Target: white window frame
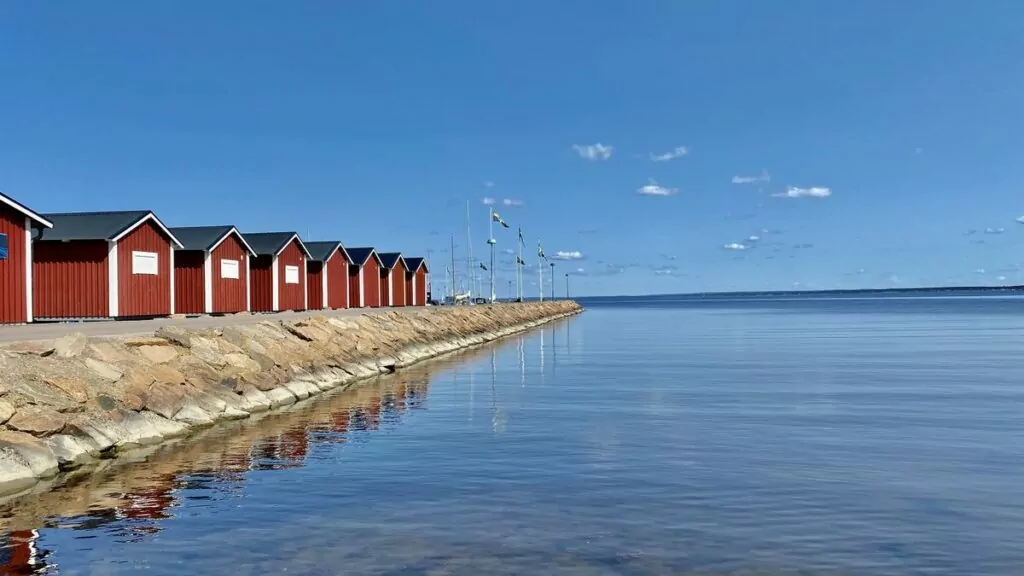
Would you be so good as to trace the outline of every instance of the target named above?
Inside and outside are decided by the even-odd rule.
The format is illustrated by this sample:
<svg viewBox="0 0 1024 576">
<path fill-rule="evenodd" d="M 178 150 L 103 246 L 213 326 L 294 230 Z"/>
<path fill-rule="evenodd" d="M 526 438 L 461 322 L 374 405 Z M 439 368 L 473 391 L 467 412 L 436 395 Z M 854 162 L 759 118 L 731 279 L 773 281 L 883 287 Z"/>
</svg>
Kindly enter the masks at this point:
<svg viewBox="0 0 1024 576">
<path fill-rule="evenodd" d="M 220 258 L 220 278 L 224 279 L 241 280 L 241 263 L 239 260 L 227 258 Z M 234 268 L 233 275 L 229 275 L 225 273 L 227 269 L 229 269 L 233 266 Z"/>
<path fill-rule="evenodd" d="M 300 273 L 301 271 L 299 266 L 285 265 L 284 270 L 284 284 L 293 284 L 297 285 L 301 283 L 301 278 Z M 290 275 L 294 272 L 294 281 L 290 280 Z"/>
<path fill-rule="evenodd" d="M 159 276 L 159 255 L 157 252 L 139 251 L 132 251 L 132 269 L 131 271 L 132 275 L 148 275 Z M 140 262 L 147 262 L 152 261 L 152 267 L 151 272 L 148 263 L 145 270 L 140 270 Z"/>
</svg>

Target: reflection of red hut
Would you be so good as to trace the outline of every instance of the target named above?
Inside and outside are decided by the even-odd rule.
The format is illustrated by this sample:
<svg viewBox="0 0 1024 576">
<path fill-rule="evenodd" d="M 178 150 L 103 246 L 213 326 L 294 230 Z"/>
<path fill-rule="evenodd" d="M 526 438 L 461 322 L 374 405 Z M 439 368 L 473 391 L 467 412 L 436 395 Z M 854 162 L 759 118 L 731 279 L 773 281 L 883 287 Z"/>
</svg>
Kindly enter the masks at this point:
<svg viewBox="0 0 1024 576">
<path fill-rule="evenodd" d="M 143 490 L 126 494 L 127 504 L 122 510 L 124 517 L 134 519 L 147 519 L 154 520 L 170 518 L 168 511 L 175 503 L 173 494 L 176 477 L 172 474 L 165 474 L 154 480 L 152 486 Z"/>
<path fill-rule="evenodd" d="M 392 307 L 401 307 L 406 305 L 405 299 L 406 293 L 405 286 L 407 266 L 400 253 L 380 253 L 380 259 L 382 264 L 381 273 L 381 304 Z"/>
<path fill-rule="evenodd" d="M 0 323 L 23 323 L 32 321 L 33 312 L 32 251 L 33 246 L 31 238 L 34 229 L 52 228 L 53 223 L 5 195 L 0 194 L 0 242 L 2 250 L 0 257 L 0 273 L 2 297 L 0 301 Z"/>
<path fill-rule="evenodd" d="M 425 259 L 418 257 L 404 258 L 408 268 L 406 275 L 407 280 L 406 285 L 407 301 L 407 305 L 412 306 L 426 306 L 427 282 L 427 275 L 429 272 Z"/>
<path fill-rule="evenodd" d="M 369 307 L 374 308 L 381 306 L 379 288 L 381 261 L 374 248 L 348 248 L 347 251 L 352 262 L 349 267 L 350 289 L 350 307 L 355 308 Z"/>
<path fill-rule="evenodd" d="M 307 242 L 306 246 L 311 255 L 307 270 L 308 306 L 310 310 L 325 309 L 344 309 L 349 307 L 349 294 L 350 284 L 348 271 L 351 260 L 341 242 L 328 241 L 326 242 Z"/>
<path fill-rule="evenodd" d="M 174 314 L 174 248 L 182 248 L 181 244 L 151 211 L 120 211 L 81 213 L 47 214 L 43 216 L 53 223 L 53 228 L 39 231 L 33 244 L 33 302 L 35 318 L 155 317 Z"/>
<path fill-rule="evenodd" d="M 307 274 L 306 265 L 310 254 L 296 232 L 281 232 L 279 233 L 248 233 L 243 235 L 257 256 L 251 260 L 250 278 L 251 288 L 251 310 L 255 312 L 275 312 L 285 310 L 307 310 L 307 293 L 306 288 Z"/>
<path fill-rule="evenodd" d="M 38 530 L 19 530 L 12 531 L 3 539 L 7 540 L 6 545 L 0 545 L 0 574 L 42 574 L 47 567 L 45 558 L 48 554 L 39 550 L 36 545 L 39 538 Z"/>
</svg>

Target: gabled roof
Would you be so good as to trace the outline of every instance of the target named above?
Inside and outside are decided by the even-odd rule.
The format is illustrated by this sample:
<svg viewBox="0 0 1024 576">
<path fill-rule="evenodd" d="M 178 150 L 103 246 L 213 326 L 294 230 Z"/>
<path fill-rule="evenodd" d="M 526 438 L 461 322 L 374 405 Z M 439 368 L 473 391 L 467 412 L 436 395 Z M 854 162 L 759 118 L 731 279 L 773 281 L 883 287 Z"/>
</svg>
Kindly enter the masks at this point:
<svg viewBox="0 0 1024 576">
<path fill-rule="evenodd" d="M 21 213 L 39 225 L 46 228 L 53 228 L 53 223 L 49 220 L 36 213 L 8 196 L 4 194 L 0 193 L 0 202 Z"/>
<path fill-rule="evenodd" d="M 75 213 L 51 213 L 42 215 L 53 224 L 53 229 L 41 230 L 34 236 L 38 239 L 45 240 L 73 241 L 80 240 L 94 240 L 119 241 L 144 223 L 151 221 L 167 235 L 176 247 L 181 248 L 181 243 L 173 233 L 150 211 L 132 211 L 83 212 Z"/>
<path fill-rule="evenodd" d="M 340 241 L 318 241 L 316 242 L 307 242 L 306 246 L 311 255 L 311 260 L 316 261 L 325 262 L 331 258 L 335 251 L 340 251 L 346 262 L 352 264 L 352 259 Z"/>
<path fill-rule="evenodd" d="M 184 250 L 212 251 L 234 232 L 250 254 L 255 255 L 254 251 L 235 226 L 227 225 L 216 226 L 173 227 L 169 229 L 182 244 Z"/>
<path fill-rule="evenodd" d="M 421 266 L 425 272 L 429 273 L 425 259 L 421 257 L 409 257 L 404 259 L 410 272 L 416 272 Z"/>
<path fill-rule="evenodd" d="M 311 254 L 297 233 L 293 232 L 271 232 L 267 233 L 246 233 L 244 236 L 256 255 L 278 256 L 293 240 L 298 242 L 301 249 L 307 257 L 311 257 Z"/>
<path fill-rule="evenodd" d="M 392 252 L 390 253 L 380 253 L 379 256 L 383 268 L 390 270 L 396 266 L 400 261 L 407 270 L 408 268 L 400 252 Z"/>
<path fill-rule="evenodd" d="M 375 249 L 371 247 L 361 247 L 359 248 L 348 248 L 347 251 L 350 257 L 350 262 L 355 265 L 362 266 L 368 261 L 371 256 L 381 265 L 383 264 Z"/>
</svg>

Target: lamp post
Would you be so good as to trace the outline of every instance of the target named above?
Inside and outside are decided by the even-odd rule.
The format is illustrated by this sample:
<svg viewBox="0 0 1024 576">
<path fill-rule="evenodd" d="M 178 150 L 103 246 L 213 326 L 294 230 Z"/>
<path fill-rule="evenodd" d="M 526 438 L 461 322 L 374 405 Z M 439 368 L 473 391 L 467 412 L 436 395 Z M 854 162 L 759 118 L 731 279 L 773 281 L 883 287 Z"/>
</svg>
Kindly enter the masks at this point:
<svg viewBox="0 0 1024 576">
<path fill-rule="evenodd" d="M 555 293 L 554 274 L 555 262 L 551 262 L 549 263 L 551 270 L 551 299 L 554 300 L 555 298 Z"/>
<path fill-rule="evenodd" d="M 569 288 L 569 273 L 565 273 L 566 285 L 566 299 L 570 298 L 569 293 L 570 295 Z"/>
</svg>

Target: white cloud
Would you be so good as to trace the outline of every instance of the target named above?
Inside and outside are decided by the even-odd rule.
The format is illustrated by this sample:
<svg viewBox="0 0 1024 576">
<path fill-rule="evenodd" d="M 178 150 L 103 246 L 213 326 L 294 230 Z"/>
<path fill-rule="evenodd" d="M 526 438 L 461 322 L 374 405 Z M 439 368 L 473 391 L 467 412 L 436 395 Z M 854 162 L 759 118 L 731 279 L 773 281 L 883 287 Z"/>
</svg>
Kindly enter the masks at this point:
<svg viewBox="0 0 1024 576">
<path fill-rule="evenodd" d="M 484 188 L 488 188 L 489 189 L 494 187 L 495 185 L 495 183 L 491 181 L 484 181 L 483 184 Z"/>
<path fill-rule="evenodd" d="M 672 196 L 678 194 L 678 189 L 674 188 L 668 188 L 660 185 L 652 179 L 649 179 L 649 183 L 646 185 L 639 188 L 635 191 L 637 195 L 652 196 L 658 196 L 663 197 Z"/>
<path fill-rule="evenodd" d="M 505 248 L 507 249 L 503 249 L 502 252 L 509 255 L 515 255 L 516 253 L 516 251 L 514 249 L 510 248 Z"/>
<path fill-rule="evenodd" d="M 996 279 L 999 281 L 1004 281 L 1008 278 L 1005 276 L 998 276 Z"/>
<path fill-rule="evenodd" d="M 723 247 L 724 249 L 738 251 L 746 250 L 748 247 L 742 243 L 733 243 L 725 244 Z"/>
<path fill-rule="evenodd" d="M 485 205 L 495 205 L 498 201 L 494 198 L 490 197 L 485 197 L 480 201 Z"/>
<path fill-rule="evenodd" d="M 832 195 L 831 189 L 826 187 L 819 187 L 801 188 L 792 186 L 788 186 L 786 191 L 773 194 L 774 197 L 795 198 L 803 198 L 807 197 L 820 198 L 828 197 Z"/>
<path fill-rule="evenodd" d="M 656 275 L 667 276 L 671 275 L 675 272 L 672 269 L 668 268 L 663 268 L 661 269 L 655 269 L 654 272 Z"/>
<path fill-rule="evenodd" d="M 1024 224 L 1024 216 L 1019 216 L 1021 217 L 1016 218 L 1016 222 L 1022 224 Z"/>
<path fill-rule="evenodd" d="M 573 145 L 573 148 L 582 158 L 593 161 L 603 160 L 607 160 L 612 156 L 613 148 L 611 145 L 604 145 L 600 143 L 590 145 Z"/>
<path fill-rule="evenodd" d="M 580 251 L 576 250 L 577 251 L 559 251 L 555 253 L 553 257 L 559 260 L 578 260 L 583 259 L 583 255 Z"/>
<path fill-rule="evenodd" d="M 761 239 L 760 237 L 756 235 L 752 235 L 747 238 L 748 243 L 749 242 L 757 242 Z"/>
<path fill-rule="evenodd" d="M 984 231 L 985 234 L 992 235 L 997 235 L 1005 233 L 1005 229 L 1000 227 L 1001 228 L 986 228 Z"/>
<path fill-rule="evenodd" d="M 974 273 L 977 274 L 981 275 L 986 274 L 986 270 L 982 268 L 981 268 L 974 270 Z"/>
<path fill-rule="evenodd" d="M 660 154 L 650 154 L 650 158 L 652 161 L 659 162 L 669 161 L 686 155 L 689 153 L 689 148 L 682 146 L 677 146 L 671 151 Z"/>
<path fill-rule="evenodd" d="M 525 203 L 521 200 L 517 199 L 506 198 L 502 200 L 502 205 L 510 207 L 516 207 L 521 206 Z"/>
<path fill-rule="evenodd" d="M 584 269 L 585 268 L 577 268 L 576 271 L 577 273 L 581 273 L 581 274 L 585 272 Z"/>
<path fill-rule="evenodd" d="M 737 175 L 732 178 L 732 184 L 750 184 L 768 182 L 770 181 L 770 176 L 765 170 L 759 176 L 745 176 Z"/>
</svg>

